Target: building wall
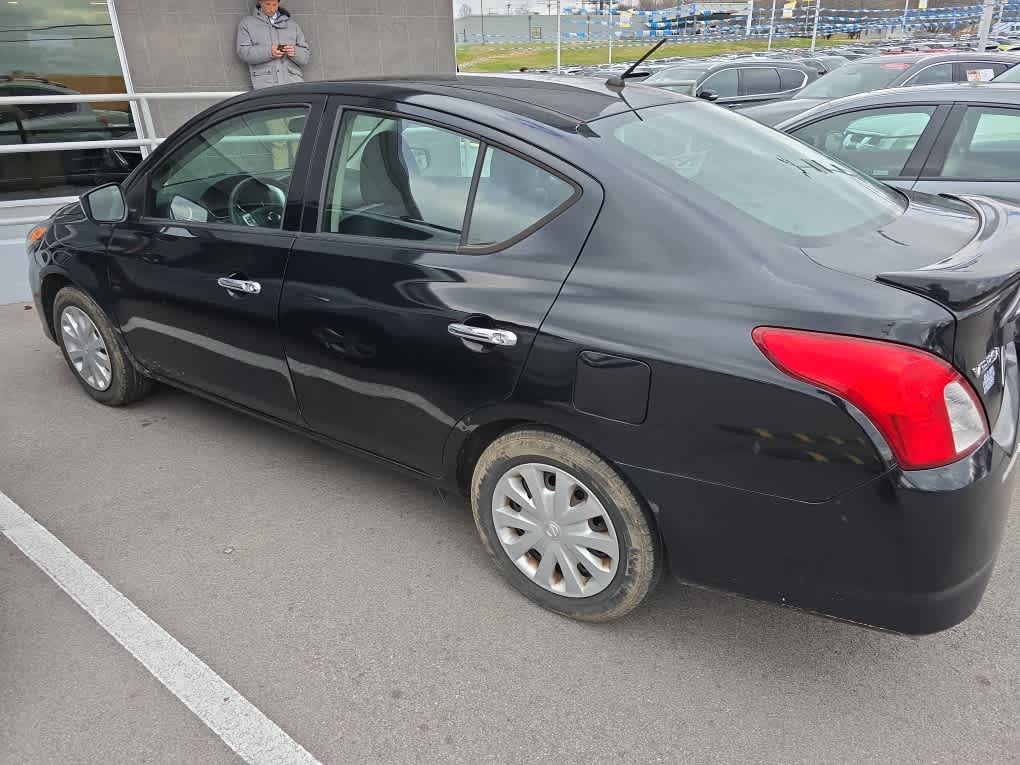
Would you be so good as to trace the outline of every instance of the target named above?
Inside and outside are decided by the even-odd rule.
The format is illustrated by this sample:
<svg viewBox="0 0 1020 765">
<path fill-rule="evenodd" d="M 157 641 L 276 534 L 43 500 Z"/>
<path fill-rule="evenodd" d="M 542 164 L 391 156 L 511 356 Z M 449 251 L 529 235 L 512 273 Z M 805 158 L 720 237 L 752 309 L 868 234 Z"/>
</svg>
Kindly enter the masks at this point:
<svg viewBox="0 0 1020 765">
<path fill-rule="evenodd" d="M 311 47 L 312 59 L 305 71 L 306 80 L 367 76 L 450 73 L 456 69 L 453 35 L 452 3 L 448 0 L 283 0 L 283 4 L 301 26 Z M 246 67 L 235 56 L 235 39 L 238 22 L 255 7 L 251 0 L 114 0 L 125 44 L 127 61 L 135 89 L 140 92 L 244 90 L 251 88 Z M 152 104 L 157 130 L 164 136 L 209 103 L 167 102 Z"/>
</svg>

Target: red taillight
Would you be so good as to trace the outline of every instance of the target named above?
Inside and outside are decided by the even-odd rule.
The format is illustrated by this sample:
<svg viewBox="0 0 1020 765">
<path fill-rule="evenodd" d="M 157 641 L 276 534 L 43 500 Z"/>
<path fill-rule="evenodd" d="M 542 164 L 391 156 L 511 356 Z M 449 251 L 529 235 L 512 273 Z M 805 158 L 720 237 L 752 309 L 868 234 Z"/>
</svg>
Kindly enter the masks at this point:
<svg viewBox="0 0 1020 765">
<path fill-rule="evenodd" d="M 752 332 L 754 341 L 771 362 L 788 375 L 828 391 L 853 404 L 867 416 L 887 441 L 901 467 L 910 470 L 938 467 L 955 461 L 973 452 L 988 437 L 988 428 L 982 407 L 969 383 L 948 363 L 925 351 L 889 342 L 855 337 L 772 327 L 758 327 Z"/>
</svg>

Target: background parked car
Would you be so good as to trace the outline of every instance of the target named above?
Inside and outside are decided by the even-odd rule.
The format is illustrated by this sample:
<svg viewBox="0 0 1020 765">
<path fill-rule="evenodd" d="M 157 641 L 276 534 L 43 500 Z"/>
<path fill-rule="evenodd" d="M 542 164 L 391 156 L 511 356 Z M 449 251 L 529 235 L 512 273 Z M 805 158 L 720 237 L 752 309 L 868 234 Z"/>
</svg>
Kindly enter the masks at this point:
<svg viewBox="0 0 1020 765">
<path fill-rule="evenodd" d="M 93 108 L 89 103 L 48 103 L 44 104 L 25 104 L 0 109 L 0 145 L 99 140 L 134 136 L 131 120 L 127 111 Z M 140 153 L 120 161 L 107 149 L 84 149 L 78 150 L 0 156 L 0 190 L 13 191 L 47 187 L 59 183 L 78 184 L 88 186 L 113 178 L 121 178 L 140 161 Z M 0 79 L 0 97 L 26 97 L 68 95 L 79 95 L 77 91 L 50 80 L 30 78 Z"/>
<path fill-rule="evenodd" d="M 697 95 L 727 106 L 740 107 L 763 103 L 792 95 L 807 84 L 817 79 L 819 74 L 817 69 L 791 60 L 763 60 L 748 58 L 722 61 L 706 60 L 702 61 L 692 60 L 679 65 L 665 68 L 643 80 L 643 84 L 667 89 L 687 94 L 690 88 L 675 83 L 694 80 L 697 84 Z"/>
<path fill-rule="evenodd" d="M 972 83 L 891 89 L 835 100 L 776 126 L 828 154 L 894 186 L 932 193 L 977 194 L 998 197 L 1020 202 L 1020 84 Z"/>
<path fill-rule="evenodd" d="M 775 125 L 830 100 L 881 89 L 915 85 L 926 85 L 968 81 L 976 78 L 991 80 L 1020 62 L 1020 57 L 998 53 L 974 53 L 937 54 L 921 53 L 881 55 L 860 59 L 838 69 L 820 80 L 810 84 L 786 100 L 749 108 L 744 111 L 745 115 L 765 124 Z"/>
</svg>

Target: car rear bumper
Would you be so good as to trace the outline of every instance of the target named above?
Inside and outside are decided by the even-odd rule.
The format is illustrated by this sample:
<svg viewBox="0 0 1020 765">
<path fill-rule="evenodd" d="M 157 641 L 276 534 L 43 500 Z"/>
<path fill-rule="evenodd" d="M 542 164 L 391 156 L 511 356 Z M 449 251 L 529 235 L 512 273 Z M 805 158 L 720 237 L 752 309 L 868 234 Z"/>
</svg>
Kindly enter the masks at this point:
<svg viewBox="0 0 1020 765">
<path fill-rule="evenodd" d="M 682 580 L 901 633 L 926 634 L 949 628 L 967 618 L 976 609 L 989 580 L 1002 538 L 1011 501 L 1016 450 L 1014 428 L 1006 444 L 991 439 L 972 456 L 941 469 L 910 472 L 893 469 L 875 480 L 828 501 L 817 503 L 798 502 L 627 466 L 623 469 L 654 509 L 673 574 Z"/>
</svg>

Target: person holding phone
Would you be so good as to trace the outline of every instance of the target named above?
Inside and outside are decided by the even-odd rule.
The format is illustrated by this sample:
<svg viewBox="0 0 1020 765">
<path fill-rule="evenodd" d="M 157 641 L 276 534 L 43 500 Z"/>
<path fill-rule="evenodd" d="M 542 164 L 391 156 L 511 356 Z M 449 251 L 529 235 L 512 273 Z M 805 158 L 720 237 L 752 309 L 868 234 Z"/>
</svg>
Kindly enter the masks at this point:
<svg viewBox="0 0 1020 765">
<path fill-rule="evenodd" d="M 280 0 L 259 0 L 252 13 L 240 21 L 237 33 L 237 55 L 248 67 L 253 89 L 304 81 L 303 70 L 310 60 L 310 50 L 302 30 L 286 9 L 280 7 Z"/>
</svg>

